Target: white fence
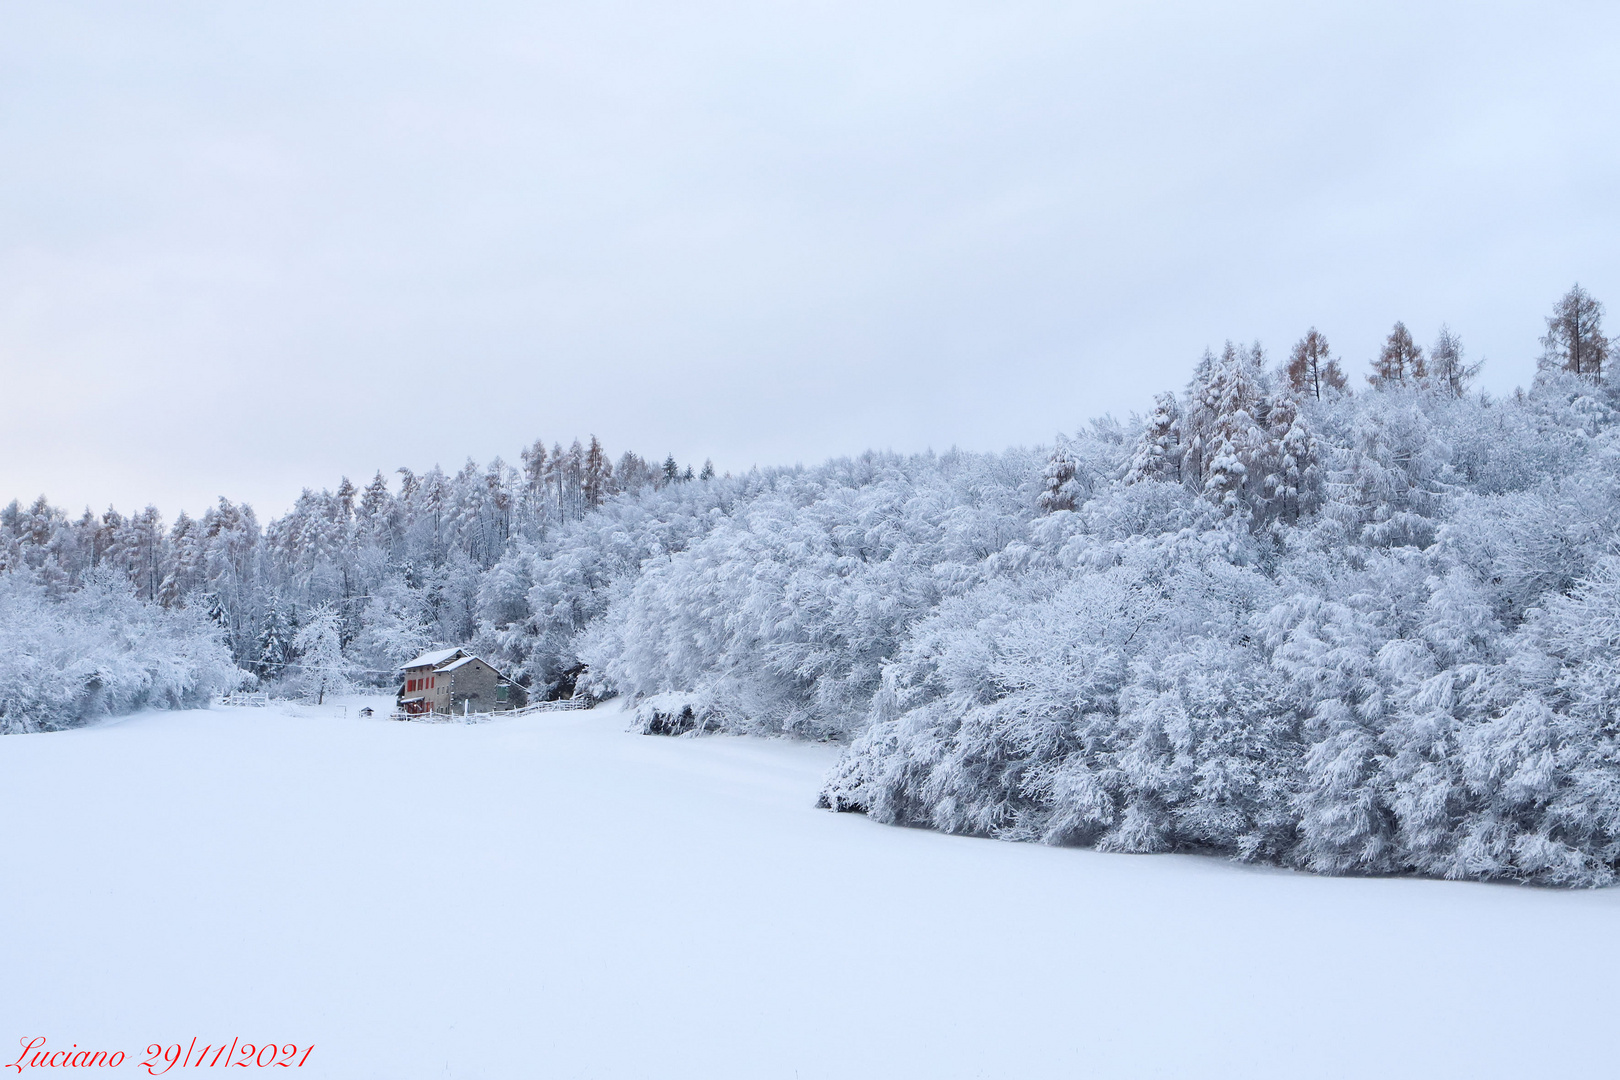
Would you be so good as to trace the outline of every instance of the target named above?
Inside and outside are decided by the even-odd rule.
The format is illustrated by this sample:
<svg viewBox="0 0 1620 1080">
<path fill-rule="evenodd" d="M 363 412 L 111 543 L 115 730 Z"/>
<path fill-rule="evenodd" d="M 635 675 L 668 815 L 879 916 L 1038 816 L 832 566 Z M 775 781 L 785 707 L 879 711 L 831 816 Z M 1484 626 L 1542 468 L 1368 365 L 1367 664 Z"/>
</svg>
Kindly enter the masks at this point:
<svg viewBox="0 0 1620 1080">
<path fill-rule="evenodd" d="M 544 713 L 581 710 L 591 708 L 591 703 L 585 700 L 570 699 L 538 702 L 520 708 L 495 712 L 439 713 L 435 712 L 411 713 L 395 711 L 388 717 L 393 720 L 432 723 L 483 723 L 499 718 L 514 718 Z"/>
<path fill-rule="evenodd" d="M 231 693 L 219 696 L 215 700 L 216 705 L 231 707 L 254 707 L 259 708 L 268 707 L 270 703 L 268 691 L 256 693 Z"/>
<path fill-rule="evenodd" d="M 543 701 L 531 704 L 515 710 L 511 710 L 504 715 L 517 716 L 527 715 L 535 713 L 583 710 L 591 707 L 591 702 L 581 699 L 565 699 L 553 701 Z"/>
</svg>

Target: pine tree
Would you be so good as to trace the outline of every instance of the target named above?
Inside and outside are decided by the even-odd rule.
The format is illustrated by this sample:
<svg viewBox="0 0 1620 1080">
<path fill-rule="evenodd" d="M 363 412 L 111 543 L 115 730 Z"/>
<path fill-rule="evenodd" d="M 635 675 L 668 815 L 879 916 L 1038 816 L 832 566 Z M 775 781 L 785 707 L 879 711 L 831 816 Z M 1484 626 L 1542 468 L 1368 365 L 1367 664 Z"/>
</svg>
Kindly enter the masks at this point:
<svg viewBox="0 0 1620 1080">
<path fill-rule="evenodd" d="M 1540 339 L 1545 351 L 1539 365 L 1542 370 L 1559 370 L 1594 381 L 1601 381 L 1611 342 L 1602 333 L 1603 305 L 1589 294 L 1577 283 L 1557 304 L 1552 315 L 1547 317 L 1547 334 Z"/>
<path fill-rule="evenodd" d="M 252 508 L 246 504 L 233 504 L 222 496 L 216 506 L 206 512 L 201 523 L 202 587 L 213 596 L 218 612 L 210 611 L 210 615 L 225 628 L 233 656 L 242 662 L 250 661 L 255 627 L 261 557 L 261 531 Z"/>
<path fill-rule="evenodd" d="M 1382 389 L 1399 385 L 1421 385 L 1426 382 L 1427 374 L 1422 348 L 1416 345 L 1404 323 L 1397 321 L 1382 348 L 1379 357 L 1372 363 L 1373 373 L 1367 377 L 1370 384 L 1376 388 Z"/>
<path fill-rule="evenodd" d="M 668 454 L 661 468 L 662 486 L 677 482 L 680 477 L 679 468 L 672 454 Z"/>
<path fill-rule="evenodd" d="M 414 503 L 420 484 L 419 478 L 409 468 L 401 467 L 396 470 L 402 477 L 402 486 L 398 497 L 401 504 L 409 508 Z"/>
<path fill-rule="evenodd" d="M 1468 386 L 1483 368 L 1483 361 L 1470 364 L 1465 362 L 1463 342 L 1447 326 L 1442 325 L 1439 335 L 1430 350 L 1428 365 L 1429 373 L 1436 386 L 1455 397 L 1462 397 Z"/>
<path fill-rule="evenodd" d="M 525 519 L 535 528 L 541 526 L 547 518 L 545 499 L 548 454 L 542 438 L 537 438 L 529 447 L 521 451 L 523 486 L 522 505 Z"/>
<path fill-rule="evenodd" d="M 107 510 L 101 517 L 100 522 L 96 530 L 92 550 L 92 566 L 98 566 L 105 562 L 110 562 L 121 567 L 121 535 L 125 523 L 121 514 L 113 507 L 109 506 Z"/>
<path fill-rule="evenodd" d="M 711 460 L 706 459 L 698 479 L 706 481 L 712 480 L 716 477 L 716 472 Z"/>
<path fill-rule="evenodd" d="M 161 587 L 166 551 L 162 521 L 158 509 L 149 505 L 145 510 L 129 519 L 123 544 L 131 581 L 139 598 L 146 601 L 156 600 Z"/>
<path fill-rule="evenodd" d="M 577 437 L 562 459 L 558 473 L 561 485 L 560 500 L 564 520 L 575 521 L 582 519 L 586 510 L 585 485 L 585 451 Z"/>
<path fill-rule="evenodd" d="M 612 477 L 612 466 L 596 436 L 592 434 L 585 457 L 583 471 L 583 495 L 586 506 L 593 509 L 600 506 L 611 491 Z"/>
<path fill-rule="evenodd" d="M 627 450 L 618 461 L 613 478 L 614 490 L 618 492 L 636 492 L 645 487 L 655 485 L 659 474 L 645 459 Z"/>
<path fill-rule="evenodd" d="M 257 640 L 257 670 L 261 679 L 272 680 L 281 676 L 293 651 L 297 630 L 296 624 L 290 612 L 276 597 L 272 595 L 266 610 L 262 627 Z"/>
<path fill-rule="evenodd" d="M 1296 394 L 1310 394 L 1315 400 L 1321 400 L 1324 389 L 1345 390 L 1348 381 L 1338 363 L 1331 355 L 1328 340 L 1313 326 L 1294 347 L 1284 371 L 1288 385 Z"/>
<path fill-rule="evenodd" d="M 1078 471 L 1078 464 L 1071 452 L 1067 440 L 1060 436 L 1050 454 L 1044 473 L 1044 489 L 1038 498 L 1038 503 L 1043 512 L 1070 511 L 1076 509 L 1076 488 L 1075 481 Z"/>
<path fill-rule="evenodd" d="M 1228 341 L 1219 360 L 1208 354 L 1199 366 L 1188 392 L 1189 406 L 1186 426 L 1191 431 L 1185 466 L 1193 470 L 1192 483 L 1233 516 L 1248 517 L 1263 498 L 1260 481 L 1267 474 L 1272 443 L 1265 429 L 1270 413 L 1269 385 L 1264 368 L 1264 354 L 1258 343 L 1248 348 L 1238 348 Z"/>
<path fill-rule="evenodd" d="M 363 492 L 358 512 L 360 534 L 370 545 L 380 547 L 389 546 L 394 504 L 393 497 L 389 491 L 386 480 L 379 470 Z"/>
<path fill-rule="evenodd" d="M 193 590 L 199 586 L 201 579 L 200 531 L 195 521 L 182 510 L 170 531 L 167 544 L 168 556 L 166 572 L 159 588 L 159 602 L 166 608 L 179 607 Z"/>
<path fill-rule="evenodd" d="M 1320 481 L 1317 443 L 1301 415 L 1298 402 L 1286 394 L 1272 400 L 1268 418 L 1268 425 L 1271 442 L 1266 458 L 1272 469 L 1265 478 L 1265 495 L 1271 502 L 1276 516 L 1290 524 L 1316 508 L 1316 494 Z"/>
<path fill-rule="evenodd" d="M 338 520 L 346 525 L 354 518 L 354 501 L 357 490 L 346 476 L 343 476 L 338 489 L 334 497 L 334 508 Z"/>
<path fill-rule="evenodd" d="M 1183 450 L 1180 434 L 1181 412 L 1174 393 L 1167 392 L 1156 395 L 1154 411 L 1149 417 L 1125 477 L 1125 483 L 1132 484 L 1149 480 L 1180 481 Z"/>
</svg>

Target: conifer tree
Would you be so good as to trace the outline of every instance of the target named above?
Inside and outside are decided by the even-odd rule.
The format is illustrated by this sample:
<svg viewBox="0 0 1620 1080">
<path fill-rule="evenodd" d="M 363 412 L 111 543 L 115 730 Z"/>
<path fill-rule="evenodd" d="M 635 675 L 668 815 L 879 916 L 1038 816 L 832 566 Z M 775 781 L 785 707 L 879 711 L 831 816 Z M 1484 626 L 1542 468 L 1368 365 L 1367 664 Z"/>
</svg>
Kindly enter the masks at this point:
<svg viewBox="0 0 1620 1080">
<path fill-rule="evenodd" d="M 698 479 L 706 481 L 712 480 L 716 477 L 716 472 L 711 460 L 706 458 Z"/>
<path fill-rule="evenodd" d="M 123 543 L 130 579 L 139 598 L 146 601 L 155 601 L 161 586 L 165 556 L 165 539 L 160 513 L 155 507 L 149 505 L 141 513 L 130 518 L 126 528 L 126 538 Z"/>
<path fill-rule="evenodd" d="M 1603 305 L 1589 294 L 1577 282 L 1556 305 L 1553 314 L 1547 317 L 1547 334 L 1540 339 L 1545 351 L 1539 365 L 1542 370 L 1559 370 L 1594 381 L 1601 381 L 1611 342 L 1602 333 Z"/>
<path fill-rule="evenodd" d="M 585 488 L 585 452 L 577 437 L 563 457 L 559 475 L 561 483 L 560 502 L 565 520 L 577 521 L 583 518 L 586 509 Z"/>
<path fill-rule="evenodd" d="M 1446 326 L 1442 325 L 1439 335 L 1430 350 L 1428 365 L 1429 374 L 1436 386 L 1455 397 L 1462 397 L 1469 385 L 1483 367 L 1483 362 L 1466 364 L 1462 340 Z"/>
<path fill-rule="evenodd" d="M 1261 477 L 1265 476 L 1271 442 L 1265 429 L 1270 409 L 1269 386 L 1264 367 L 1264 354 L 1258 343 L 1246 349 L 1227 342 L 1220 359 L 1207 352 L 1188 389 L 1188 406 L 1183 435 L 1190 436 L 1183 465 L 1193 488 L 1205 492 L 1229 514 L 1246 517 L 1259 506 Z"/>
<path fill-rule="evenodd" d="M 1422 348 L 1416 345 L 1410 333 L 1402 322 L 1397 321 L 1373 364 L 1373 373 L 1367 377 L 1370 384 L 1376 388 L 1383 389 L 1393 386 L 1420 385 L 1426 383 L 1427 373 Z"/>
<path fill-rule="evenodd" d="M 548 455 L 543 439 L 538 438 L 528 447 L 521 451 L 523 483 L 523 504 L 530 518 L 543 520 L 545 516 L 544 509 Z"/>
<path fill-rule="evenodd" d="M 1070 452 L 1067 440 L 1060 436 L 1049 456 L 1044 473 L 1044 488 L 1038 498 L 1039 508 L 1048 513 L 1076 509 L 1076 488 L 1075 481 L 1078 471 L 1078 464 Z"/>
<path fill-rule="evenodd" d="M 1344 390 L 1348 382 L 1337 360 L 1332 357 L 1327 339 L 1313 326 L 1302 339 L 1294 346 L 1284 370 L 1288 386 L 1297 394 L 1307 394 L 1319 401 L 1325 389 Z"/>
<path fill-rule="evenodd" d="M 644 459 L 633 452 L 627 451 L 619 458 L 613 477 L 613 484 L 615 492 L 634 492 L 655 484 L 658 475 L 656 470 Z"/>
<path fill-rule="evenodd" d="M 1271 500 L 1274 514 L 1290 524 L 1315 509 L 1319 475 L 1317 443 L 1300 413 L 1298 402 L 1285 393 L 1272 401 L 1268 417 L 1269 432 L 1272 440 L 1266 458 L 1272 470 L 1265 478 L 1265 495 Z"/>
<path fill-rule="evenodd" d="M 1180 481 L 1182 458 L 1184 449 L 1181 442 L 1181 411 L 1173 393 L 1156 394 L 1154 411 L 1149 417 L 1126 475 L 1125 483 L 1132 484 L 1150 480 Z M 1047 475 L 1049 486 L 1052 474 L 1049 467 Z"/>
<path fill-rule="evenodd" d="M 373 546 L 384 546 L 390 532 L 390 522 L 393 500 L 385 478 L 379 470 L 363 492 L 358 513 L 359 519 L 360 535 Z"/>
<path fill-rule="evenodd" d="M 199 530 L 195 521 L 182 509 L 171 529 L 167 543 L 168 555 L 167 568 L 159 589 L 159 602 L 166 608 L 178 608 L 200 583 L 200 561 Z"/>
<path fill-rule="evenodd" d="M 102 515 L 95 533 L 92 551 L 92 566 L 98 566 L 105 562 L 110 561 L 116 564 L 121 554 L 121 534 L 124 524 L 123 516 L 113 507 L 109 506 L 106 512 Z"/>
<path fill-rule="evenodd" d="M 401 467 L 396 470 L 402 477 L 402 484 L 398 500 L 408 508 L 414 500 L 419 486 L 419 480 L 410 468 Z"/>
<path fill-rule="evenodd" d="M 592 435 L 585 457 L 583 471 L 583 494 L 586 507 L 592 509 L 600 506 L 611 491 L 612 475 L 612 466 L 596 436 Z"/>
<path fill-rule="evenodd" d="M 257 670 L 261 679 L 272 680 L 281 676 L 293 651 L 297 628 L 291 614 L 281 603 L 277 597 L 272 596 L 266 610 L 262 627 L 257 640 Z"/>
<path fill-rule="evenodd" d="M 343 476 L 335 496 L 334 508 L 340 521 L 346 524 L 351 521 L 354 515 L 354 501 L 357 491 L 347 476 Z"/>
</svg>

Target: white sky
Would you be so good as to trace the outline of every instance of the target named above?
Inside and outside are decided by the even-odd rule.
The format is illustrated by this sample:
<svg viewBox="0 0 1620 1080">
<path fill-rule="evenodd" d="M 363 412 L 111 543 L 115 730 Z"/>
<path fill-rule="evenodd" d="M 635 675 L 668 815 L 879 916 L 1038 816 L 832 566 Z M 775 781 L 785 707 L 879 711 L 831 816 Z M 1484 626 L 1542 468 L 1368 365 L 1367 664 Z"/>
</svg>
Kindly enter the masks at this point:
<svg viewBox="0 0 1620 1080">
<path fill-rule="evenodd" d="M 1530 380 L 1545 312 L 1573 281 L 1620 305 L 1620 5 L 1013 3 L 358 3 L 0 3 L 0 501 L 45 493 L 66 507 L 201 509 L 222 493 L 280 514 L 304 487 L 499 454 L 512 461 L 527 442 L 599 435 L 607 446 L 735 469 L 857 452 L 1037 443 L 1107 410 L 1123 416 L 1184 381 L 1203 347 L 1259 337 L 1276 356 L 1314 323 L 1357 375 L 1397 317 L 1425 344 L 1449 321 L 1499 391 Z"/>
</svg>

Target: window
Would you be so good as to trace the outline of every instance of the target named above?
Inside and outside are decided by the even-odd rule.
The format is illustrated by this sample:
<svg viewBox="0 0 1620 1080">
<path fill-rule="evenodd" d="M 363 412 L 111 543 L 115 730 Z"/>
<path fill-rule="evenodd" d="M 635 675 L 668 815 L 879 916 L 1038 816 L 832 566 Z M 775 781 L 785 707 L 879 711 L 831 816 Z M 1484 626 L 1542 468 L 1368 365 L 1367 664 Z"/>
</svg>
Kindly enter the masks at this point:
<svg viewBox="0 0 1620 1080">
<path fill-rule="evenodd" d="M 503 684 L 497 687 L 496 701 L 500 702 L 504 702 L 508 700 L 508 687 Z"/>
<path fill-rule="evenodd" d="M 416 688 L 416 680 L 407 680 L 406 692 L 413 692 Z"/>
</svg>

